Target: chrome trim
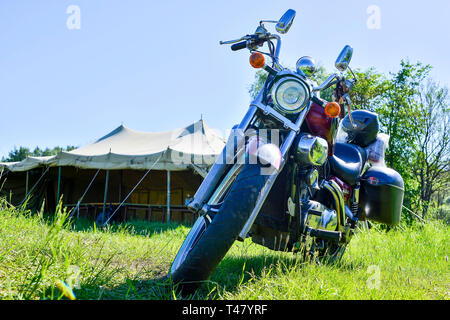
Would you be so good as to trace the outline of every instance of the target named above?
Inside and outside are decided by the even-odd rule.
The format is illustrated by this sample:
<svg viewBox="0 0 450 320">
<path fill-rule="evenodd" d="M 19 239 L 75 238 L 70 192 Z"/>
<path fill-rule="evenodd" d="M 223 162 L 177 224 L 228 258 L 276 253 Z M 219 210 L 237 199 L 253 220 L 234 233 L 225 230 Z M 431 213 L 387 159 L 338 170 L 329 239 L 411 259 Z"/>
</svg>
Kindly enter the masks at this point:
<svg viewBox="0 0 450 320">
<path fill-rule="evenodd" d="M 338 196 L 340 207 L 340 214 L 339 221 L 340 221 L 342 226 L 345 224 L 345 201 L 341 187 L 333 180 L 330 180 L 331 184 L 336 191 L 337 196 Z"/>
<path fill-rule="evenodd" d="M 300 138 L 297 145 L 295 155 L 295 160 L 301 164 L 307 164 L 319 166 L 323 165 L 327 159 L 328 155 L 328 144 L 325 139 L 307 134 L 303 134 Z"/>
<path fill-rule="evenodd" d="M 313 169 L 307 174 L 306 178 L 306 182 L 309 187 L 314 189 L 319 190 L 320 188 L 318 183 L 319 179 L 319 174 L 317 170 L 318 169 Z"/>
<path fill-rule="evenodd" d="M 350 208 L 346 205 L 345 206 L 345 212 L 346 216 L 350 218 L 352 220 L 356 219 L 355 218 L 353 215 L 353 214 Z"/>
<path fill-rule="evenodd" d="M 312 200 L 308 200 L 308 214 L 320 215 L 323 210 L 327 209 L 327 207 L 321 203 L 317 201 Z"/>
<path fill-rule="evenodd" d="M 333 181 L 332 180 L 330 185 L 330 181 L 323 180 L 322 186 L 330 192 L 334 200 L 336 208 L 338 220 L 338 230 L 341 225 L 343 225 L 343 222 L 341 218 L 343 213 L 344 213 L 345 208 L 341 202 L 341 200 L 338 193 L 334 187 L 332 185 Z"/>
<path fill-rule="evenodd" d="M 282 114 L 296 114 L 300 112 L 307 105 L 311 98 L 311 93 L 310 88 L 305 81 L 301 80 L 297 77 L 290 76 L 278 77 L 277 75 L 277 80 L 272 86 L 271 91 L 272 99 L 274 103 L 274 108 Z M 278 102 L 277 93 L 280 87 L 285 83 L 290 81 L 298 83 L 303 89 L 305 94 L 305 98 L 297 108 L 293 110 L 289 110 L 283 107 L 279 101 Z"/>
<path fill-rule="evenodd" d="M 350 45 L 346 45 L 342 50 L 339 55 L 335 62 L 335 66 L 339 71 L 344 72 L 348 67 L 352 58 L 353 53 L 353 49 Z"/>
<path fill-rule="evenodd" d="M 292 9 L 288 9 L 283 15 L 278 22 L 275 27 L 277 31 L 281 34 L 283 34 L 287 33 L 292 25 L 293 22 L 296 14 L 296 11 Z"/>
<path fill-rule="evenodd" d="M 296 69 L 297 73 L 308 78 L 312 76 L 317 70 L 316 64 L 313 58 L 308 56 L 305 56 L 298 59 L 296 65 Z"/>
<path fill-rule="evenodd" d="M 320 212 L 320 214 L 310 214 L 309 213 L 307 222 L 308 226 L 315 229 L 319 229 L 331 231 L 335 231 L 337 230 L 338 220 L 337 214 L 335 210 L 332 210 L 328 208 L 324 207 Z"/>
<path fill-rule="evenodd" d="M 327 230 L 333 231 L 336 230 L 338 223 L 337 215 L 335 210 L 330 210 L 328 209 L 324 211 L 323 210 L 320 222 L 320 228 Z"/>
<path fill-rule="evenodd" d="M 264 23 L 273 23 L 275 24 L 279 22 L 280 21 L 270 20 L 261 20 L 259 24 L 260 24 L 260 26 L 264 27 Z"/>
<path fill-rule="evenodd" d="M 219 41 L 220 46 L 221 45 L 228 44 L 233 44 L 241 41 L 250 39 L 250 37 L 251 36 L 247 35 L 245 36 L 244 36 L 238 39 L 226 41 Z"/>
<path fill-rule="evenodd" d="M 226 176 L 215 190 L 215 191 L 211 197 L 208 202 L 208 205 L 213 205 L 218 203 L 223 196 L 224 196 L 228 189 L 232 184 L 237 176 L 240 172 L 243 166 L 243 162 L 239 161 L 236 162 L 228 172 Z M 245 154 L 242 156 L 245 157 Z"/>
<path fill-rule="evenodd" d="M 268 115 L 282 123 L 282 124 L 285 129 L 289 129 L 299 133 L 300 129 L 300 126 L 293 122 L 271 107 L 263 104 L 264 103 L 259 102 L 257 103 L 252 103 L 252 106 L 256 107 L 262 111 L 264 115 Z"/>
<path fill-rule="evenodd" d="M 279 62 L 279 56 L 281 48 L 281 37 L 277 35 L 272 35 L 274 34 L 270 35 L 270 39 L 275 39 L 277 40 L 277 44 L 275 49 L 275 53 L 273 58 L 277 69 L 281 71 L 283 68 Z"/>
<path fill-rule="evenodd" d="M 332 82 L 333 80 L 338 78 L 338 76 L 337 74 L 333 74 L 329 76 L 322 84 L 318 86 L 313 88 L 313 91 L 321 91 L 327 88 L 332 85 Z"/>
</svg>

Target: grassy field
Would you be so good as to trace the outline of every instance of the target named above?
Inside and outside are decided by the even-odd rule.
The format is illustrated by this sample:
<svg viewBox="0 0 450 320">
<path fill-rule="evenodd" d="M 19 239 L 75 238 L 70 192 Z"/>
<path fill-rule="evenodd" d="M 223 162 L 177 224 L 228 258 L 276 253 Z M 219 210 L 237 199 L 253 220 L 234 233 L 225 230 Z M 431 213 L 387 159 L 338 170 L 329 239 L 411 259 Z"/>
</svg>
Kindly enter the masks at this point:
<svg viewBox="0 0 450 320">
<path fill-rule="evenodd" d="M 55 285 L 59 279 L 72 287 L 77 299 L 181 299 L 163 278 L 190 227 L 181 225 L 137 222 L 111 226 L 100 231 L 89 221 L 66 222 L 67 213 L 61 212 L 50 217 L 7 208 L 0 209 L 0 299 L 66 299 Z M 291 254 L 271 251 L 248 241 L 236 242 L 212 276 L 197 294 L 187 298 L 200 299 L 450 299 L 448 254 L 449 243 L 449 227 L 438 222 L 429 222 L 400 230 L 359 232 L 353 239 L 340 263 L 332 265 L 317 265 L 303 261 Z"/>
</svg>

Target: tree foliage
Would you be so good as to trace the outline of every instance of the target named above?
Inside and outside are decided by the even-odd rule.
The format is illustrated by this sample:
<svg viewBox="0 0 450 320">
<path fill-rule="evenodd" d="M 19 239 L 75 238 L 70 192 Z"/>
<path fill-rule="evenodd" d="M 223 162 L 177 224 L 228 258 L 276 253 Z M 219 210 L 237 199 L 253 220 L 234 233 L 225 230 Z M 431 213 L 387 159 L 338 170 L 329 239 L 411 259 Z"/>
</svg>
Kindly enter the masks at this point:
<svg viewBox="0 0 450 320">
<path fill-rule="evenodd" d="M 24 160 L 26 157 L 31 156 L 37 157 L 42 156 L 48 156 L 55 155 L 62 151 L 71 151 L 77 147 L 68 145 L 69 146 L 63 147 L 57 146 L 53 148 L 49 148 L 41 149 L 39 147 L 35 147 L 35 149 L 31 151 L 29 148 L 21 146 L 18 148 L 14 147 L 14 149 L 8 153 L 8 157 L 3 157 L 2 160 L 4 162 L 15 162 Z"/>
</svg>

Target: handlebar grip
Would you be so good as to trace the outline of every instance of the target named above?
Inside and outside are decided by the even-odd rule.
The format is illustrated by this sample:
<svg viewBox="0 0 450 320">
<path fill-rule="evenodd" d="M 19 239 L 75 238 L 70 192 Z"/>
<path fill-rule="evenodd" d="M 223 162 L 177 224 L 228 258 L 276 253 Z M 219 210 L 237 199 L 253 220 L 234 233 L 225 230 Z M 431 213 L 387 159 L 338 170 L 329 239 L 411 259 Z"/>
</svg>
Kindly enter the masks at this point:
<svg viewBox="0 0 450 320">
<path fill-rule="evenodd" d="M 247 47 L 247 41 L 243 41 L 232 45 L 231 48 L 231 50 L 235 51 L 243 49 Z"/>
</svg>

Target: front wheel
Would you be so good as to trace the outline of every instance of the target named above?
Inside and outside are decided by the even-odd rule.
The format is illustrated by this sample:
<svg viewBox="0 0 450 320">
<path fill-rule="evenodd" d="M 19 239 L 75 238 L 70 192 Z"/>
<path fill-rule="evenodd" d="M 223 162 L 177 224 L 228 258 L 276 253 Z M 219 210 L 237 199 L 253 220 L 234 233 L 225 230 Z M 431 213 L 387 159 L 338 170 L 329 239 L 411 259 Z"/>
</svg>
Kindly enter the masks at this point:
<svg viewBox="0 0 450 320">
<path fill-rule="evenodd" d="M 254 208 L 263 187 L 269 176 L 261 174 L 261 166 L 256 164 L 245 164 L 224 199 L 218 211 L 213 215 L 208 214 L 199 217 L 183 243 L 172 264 L 169 275 L 173 282 L 179 285 L 183 294 L 191 294 L 209 277 L 228 251 L 236 239 Z"/>
</svg>

